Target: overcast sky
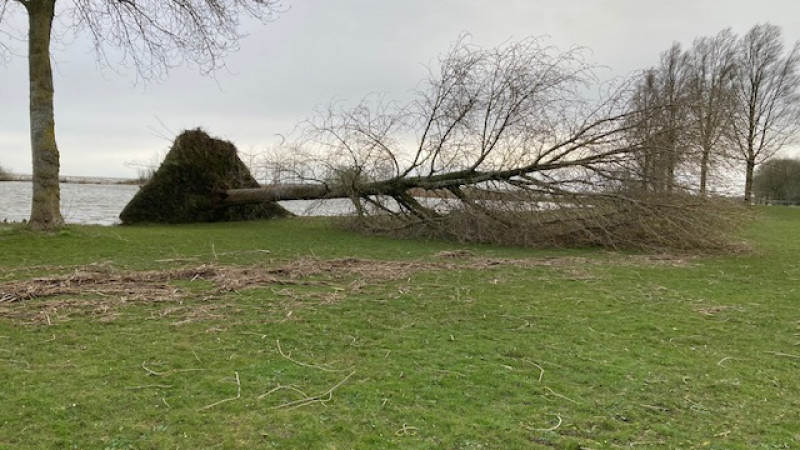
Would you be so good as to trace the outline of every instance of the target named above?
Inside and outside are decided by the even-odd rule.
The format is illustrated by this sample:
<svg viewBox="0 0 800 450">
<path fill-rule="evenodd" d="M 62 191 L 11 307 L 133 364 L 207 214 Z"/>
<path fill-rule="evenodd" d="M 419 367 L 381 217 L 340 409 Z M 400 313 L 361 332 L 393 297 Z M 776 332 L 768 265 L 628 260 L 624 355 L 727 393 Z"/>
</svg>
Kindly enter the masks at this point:
<svg viewBox="0 0 800 450">
<path fill-rule="evenodd" d="M 284 0 L 290 9 L 271 23 L 245 22 L 242 29 L 250 35 L 241 42 L 241 49 L 226 59 L 228 68 L 210 78 L 189 67 L 173 70 L 164 81 L 140 84 L 133 75 L 98 66 L 89 43 L 80 39 L 54 45 L 56 129 L 63 175 L 82 176 L 136 177 L 137 171 L 127 163 L 148 161 L 168 148 L 172 137 L 182 130 L 201 126 L 213 135 L 232 140 L 241 151 L 254 153 L 278 141 L 277 135 L 289 133 L 295 124 L 335 98 L 355 103 L 368 93 L 383 93 L 389 98 L 404 98 L 426 74 L 426 66 L 440 56 L 461 33 L 470 32 L 473 43 L 487 47 L 530 36 L 548 36 L 547 42 L 565 50 L 577 45 L 590 48 L 589 60 L 606 68 L 597 74 L 610 78 L 653 65 L 661 52 L 676 41 L 689 45 L 695 37 L 712 35 L 729 26 L 739 35 L 758 23 L 770 22 L 783 28 L 787 47 L 800 38 L 800 0 L 401 0 Z M 0 67 L 0 165 L 22 175 L 31 172 L 27 106 L 28 88 L 24 41 L 12 43 L 18 55 Z"/>
</svg>

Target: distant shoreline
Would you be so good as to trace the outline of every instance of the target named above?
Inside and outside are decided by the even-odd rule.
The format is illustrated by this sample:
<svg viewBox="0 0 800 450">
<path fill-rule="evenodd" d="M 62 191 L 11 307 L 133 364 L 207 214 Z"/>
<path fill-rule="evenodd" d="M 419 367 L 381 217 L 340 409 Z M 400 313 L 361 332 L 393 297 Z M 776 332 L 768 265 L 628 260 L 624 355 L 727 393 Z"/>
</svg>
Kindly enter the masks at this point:
<svg viewBox="0 0 800 450">
<path fill-rule="evenodd" d="M 73 176 L 62 176 L 60 179 L 60 183 L 71 184 L 87 184 L 110 185 L 139 185 L 143 184 L 142 180 L 110 177 L 95 177 Z M 32 175 L 11 175 L 11 179 L 6 179 L 0 180 L 0 182 L 18 181 L 25 182 L 32 182 Z"/>
</svg>

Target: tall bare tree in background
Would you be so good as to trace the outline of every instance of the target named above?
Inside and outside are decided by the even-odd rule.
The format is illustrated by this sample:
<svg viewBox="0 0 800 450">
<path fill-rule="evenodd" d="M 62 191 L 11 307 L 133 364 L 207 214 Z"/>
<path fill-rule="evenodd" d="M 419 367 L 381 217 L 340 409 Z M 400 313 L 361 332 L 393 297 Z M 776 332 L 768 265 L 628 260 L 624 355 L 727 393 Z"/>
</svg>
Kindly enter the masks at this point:
<svg viewBox="0 0 800 450">
<path fill-rule="evenodd" d="M 688 52 L 687 61 L 689 65 L 688 104 L 690 144 L 695 150 L 695 157 L 699 158 L 699 193 L 706 195 L 708 188 L 708 180 L 714 166 L 731 156 L 726 139 L 735 105 L 733 91 L 733 83 L 736 72 L 735 50 L 736 46 L 736 37 L 728 28 L 714 36 L 697 38 Z"/>
<path fill-rule="evenodd" d="M 50 52 L 53 22 L 56 16 L 76 30 L 87 30 L 92 37 L 100 59 L 109 63 L 107 49 L 114 46 L 122 50 L 122 63 L 132 65 L 143 78 L 151 78 L 161 76 L 174 64 L 190 60 L 206 72 L 220 66 L 220 57 L 235 49 L 241 35 L 238 31 L 239 20 L 242 15 L 265 19 L 270 17 L 280 9 L 279 0 L 173 0 L 151 1 L 115 0 L 0 0 L 0 22 L 17 6 L 28 16 L 28 51 L 30 91 L 30 123 L 33 169 L 33 190 L 30 227 L 41 230 L 52 230 L 64 225 L 60 207 L 59 172 L 60 168 L 59 153 L 56 141 L 53 101 L 53 81 Z"/>
<path fill-rule="evenodd" d="M 736 102 L 731 124 L 731 137 L 738 153 L 738 158 L 745 165 L 745 186 L 744 199 L 747 204 L 752 200 L 754 169 L 796 138 L 800 125 L 800 43 L 795 43 L 786 53 L 780 28 L 770 24 L 761 24 L 755 26 L 739 40 L 736 50 L 738 57 L 736 61 L 737 72 L 733 85 Z"/>
<path fill-rule="evenodd" d="M 636 85 L 630 108 L 631 132 L 635 141 L 639 141 L 641 145 L 633 154 L 633 167 L 634 177 L 640 181 L 642 191 L 663 192 L 671 192 L 676 188 L 678 171 L 687 156 L 688 102 L 688 88 L 690 80 L 686 53 L 682 50 L 680 45 L 676 43 L 661 55 L 659 65 L 643 72 Z"/>
<path fill-rule="evenodd" d="M 709 190 L 709 175 L 720 166 L 741 165 L 745 175 L 744 201 L 749 203 L 752 194 L 754 169 L 796 139 L 800 126 L 800 43 L 785 53 L 780 27 L 768 24 L 754 26 L 746 35 L 738 38 L 729 30 L 723 30 L 715 36 L 698 38 L 688 50 L 682 51 L 677 43 L 662 54 L 658 65 L 646 71 L 640 76 L 631 100 L 630 112 L 637 126 L 631 128 L 631 132 L 643 145 L 635 154 L 633 172 L 644 190 L 671 191 L 676 183 L 676 176 L 698 180 L 699 192 L 704 195 Z"/>
</svg>

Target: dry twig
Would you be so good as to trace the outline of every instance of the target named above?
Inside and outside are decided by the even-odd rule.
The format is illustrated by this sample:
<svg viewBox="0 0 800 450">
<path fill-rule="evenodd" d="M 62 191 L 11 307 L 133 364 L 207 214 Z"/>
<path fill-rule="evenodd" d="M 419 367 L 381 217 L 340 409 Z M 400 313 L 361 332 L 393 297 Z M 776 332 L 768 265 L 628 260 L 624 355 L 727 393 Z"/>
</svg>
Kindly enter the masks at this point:
<svg viewBox="0 0 800 450">
<path fill-rule="evenodd" d="M 124 389 L 129 390 L 137 390 L 153 388 L 159 388 L 168 389 L 173 387 L 172 385 L 160 384 L 147 384 L 149 385 L 144 385 L 127 387 Z"/>
<path fill-rule="evenodd" d="M 273 407 L 274 410 L 281 409 L 289 410 L 309 405 L 318 402 L 324 405 L 324 404 L 332 399 L 333 392 L 347 381 L 351 376 L 355 374 L 354 370 L 347 376 L 325 392 L 319 395 L 308 397 L 298 400 L 289 402 Z"/>
<path fill-rule="evenodd" d="M 199 371 L 203 371 L 206 369 L 195 368 L 197 369 L 172 369 L 165 372 L 157 372 L 149 368 L 145 365 L 146 361 L 144 361 L 140 366 L 146 371 L 148 376 L 166 376 L 174 373 L 187 372 Z"/>
<path fill-rule="evenodd" d="M 545 387 L 551 394 L 555 396 L 576 404 L 580 404 L 580 402 L 576 401 L 561 394 L 559 394 L 554 391 L 550 388 L 549 387 Z"/>
<path fill-rule="evenodd" d="M 549 432 L 554 431 L 560 427 L 562 423 L 562 418 L 558 415 L 554 415 L 557 419 L 558 420 L 557 424 L 551 427 L 547 428 L 534 428 L 524 424 L 525 423 L 520 423 L 521 426 L 526 429 L 530 431 L 541 432 Z"/>
<path fill-rule="evenodd" d="M 241 384 L 240 380 L 239 373 L 235 371 L 235 379 L 237 387 L 237 392 L 236 396 L 224 399 L 214 403 L 210 404 L 198 409 L 198 411 L 203 411 L 227 402 L 235 400 L 241 398 Z"/>
<path fill-rule="evenodd" d="M 284 353 L 281 347 L 279 340 L 276 340 L 277 347 L 279 352 L 281 356 L 294 363 L 301 366 L 315 369 L 328 372 L 343 372 L 346 370 L 336 369 L 332 369 L 317 365 L 309 364 L 302 362 L 292 358 L 290 354 Z"/>
</svg>

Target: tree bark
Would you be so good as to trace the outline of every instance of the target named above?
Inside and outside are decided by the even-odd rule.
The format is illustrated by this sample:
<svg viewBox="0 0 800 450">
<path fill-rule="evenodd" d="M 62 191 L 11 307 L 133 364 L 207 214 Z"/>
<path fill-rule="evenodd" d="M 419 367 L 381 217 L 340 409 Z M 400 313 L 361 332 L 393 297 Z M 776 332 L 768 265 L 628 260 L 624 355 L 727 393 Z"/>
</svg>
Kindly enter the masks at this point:
<svg viewBox="0 0 800 450">
<path fill-rule="evenodd" d="M 38 230 L 51 231 L 60 228 L 64 223 L 60 210 L 59 161 L 59 154 L 56 142 L 53 100 L 54 89 L 50 55 L 50 40 L 56 0 L 31 0 L 24 4 L 28 11 L 29 23 L 29 71 L 30 93 L 30 123 L 33 175 L 33 190 L 31 212 L 29 227 Z"/>
<path fill-rule="evenodd" d="M 707 194 L 707 181 L 709 169 L 710 162 L 710 158 L 711 148 L 704 146 L 702 150 L 701 164 L 700 171 L 700 194 L 704 196 Z"/>
<path fill-rule="evenodd" d="M 400 181 L 392 180 L 393 181 L 369 183 L 358 188 L 331 187 L 321 184 L 286 184 L 247 189 L 231 189 L 219 192 L 217 202 L 225 206 L 230 206 L 289 200 L 317 200 L 343 198 L 351 198 L 355 195 L 359 196 L 368 195 L 387 195 L 391 196 L 398 195 L 408 188 L 415 187 L 415 185 L 401 185 Z"/>
<path fill-rule="evenodd" d="M 744 199 L 744 204 L 750 205 L 752 202 L 753 180 L 755 167 L 755 162 L 754 158 L 746 160 L 745 186 Z"/>
</svg>

